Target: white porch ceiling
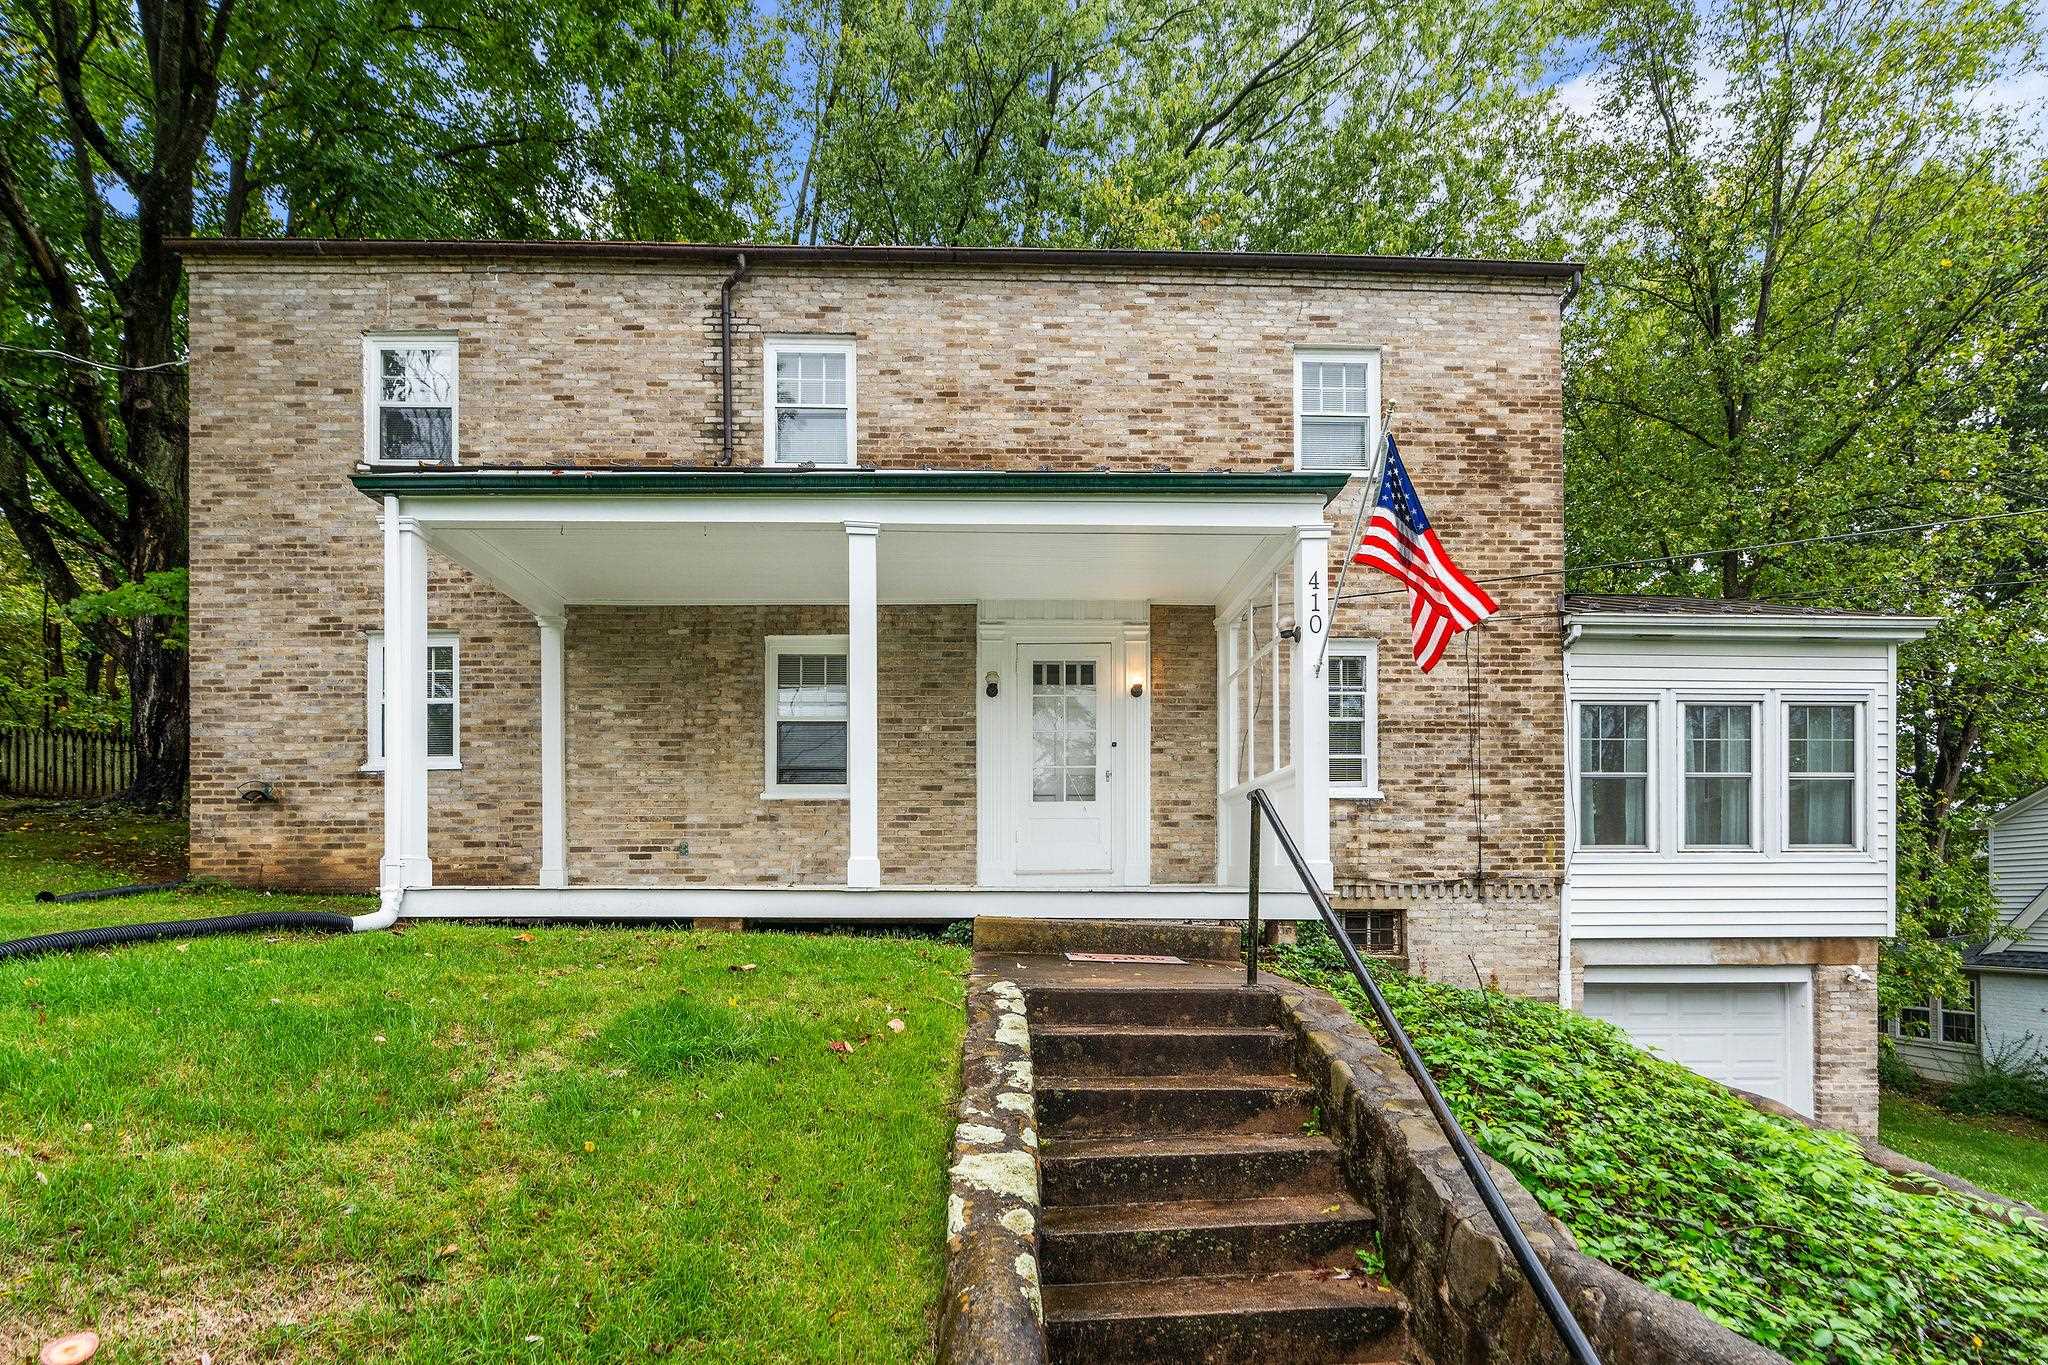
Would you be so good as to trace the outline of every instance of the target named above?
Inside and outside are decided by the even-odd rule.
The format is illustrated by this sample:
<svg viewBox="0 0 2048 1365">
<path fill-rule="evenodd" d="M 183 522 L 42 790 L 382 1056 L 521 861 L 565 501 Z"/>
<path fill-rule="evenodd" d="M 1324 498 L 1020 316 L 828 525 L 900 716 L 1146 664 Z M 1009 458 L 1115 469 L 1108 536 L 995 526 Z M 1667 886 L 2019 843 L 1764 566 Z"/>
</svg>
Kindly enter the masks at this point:
<svg viewBox="0 0 2048 1365">
<path fill-rule="evenodd" d="M 427 526 L 429 544 L 523 601 L 595 605 L 844 603 L 848 594 L 846 532 L 839 526 L 716 523 L 608 524 L 581 522 L 556 525 Z M 927 529 L 884 527 L 878 542 L 879 595 L 881 603 L 908 604 L 1035 598 L 1077 601 L 1142 600 L 1171 604 L 1215 604 L 1235 577 L 1293 539 L 1248 532 L 1088 529 Z"/>
</svg>

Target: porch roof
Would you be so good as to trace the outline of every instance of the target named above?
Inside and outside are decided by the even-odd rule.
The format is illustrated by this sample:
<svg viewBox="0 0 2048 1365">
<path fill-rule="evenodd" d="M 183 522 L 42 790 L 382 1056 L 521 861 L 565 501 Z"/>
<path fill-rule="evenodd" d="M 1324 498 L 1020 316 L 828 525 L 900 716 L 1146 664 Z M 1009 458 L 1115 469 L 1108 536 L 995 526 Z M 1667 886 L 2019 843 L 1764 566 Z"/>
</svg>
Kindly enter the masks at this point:
<svg viewBox="0 0 2048 1365">
<path fill-rule="evenodd" d="M 1141 497 L 1240 498 L 1265 495 L 1319 495 L 1326 504 L 1344 489 L 1348 471 L 1180 472 L 1078 472 L 970 470 L 837 469 L 825 470 L 698 467 L 582 467 L 480 466 L 384 468 L 364 466 L 351 473 L 352 483 L 368 497 L 477 496 L 869 496 L 1016 497 L 1020 498 Z"/>
</svg>

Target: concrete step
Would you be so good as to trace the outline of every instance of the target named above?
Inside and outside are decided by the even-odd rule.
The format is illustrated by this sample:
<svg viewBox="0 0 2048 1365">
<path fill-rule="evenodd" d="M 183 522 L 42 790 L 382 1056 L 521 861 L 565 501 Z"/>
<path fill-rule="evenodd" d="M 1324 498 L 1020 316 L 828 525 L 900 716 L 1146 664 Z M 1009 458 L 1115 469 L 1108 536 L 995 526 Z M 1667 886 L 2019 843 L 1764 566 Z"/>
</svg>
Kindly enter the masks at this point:
<svg viewBox="0 0 2048 1365">
<path fill-rule="evenodd" d="M 1405 1299 L 1379 1282 L 1355 1273 L 1345 1280 L 1312 1270 L 1271 1274 L 1164 1278 L 1152 1281 L 1048 1286 L 1044 1291 L 1045 1323 L 1052 1360 L 1064 1362 L 1170 1362 L 1174 1365 L 1220 1365 L 1228 1361 L 1253 1365 L 1336 1365 L 1340 1362 L 1401 1362 L 1410 1359 Z"/>
<path fill-rule="evenodd" d="M 1227 1025 L 1153 1026 L 1148 1025 L 1044 1023 L 1033 1026 L 1031 1037 L 1035 1066 L 1069 1075 L 1148 1075 L 1208 1072 L 1231 1074 L 1275 1074 L 1291 1069 L 1293 1054 L 1293 1036 L 1278 1027 Z"/>
<path fill-rule="evenodd" d="M 976 952 L 1030 956 L 1082 952 L 1179 957 L 1189 962 L 1238 962 L 1242 960 L 1241 931 L 1236 922 L 1198 921 L 1152 921 L 978 917 L 974 922 L 974 948 Z"/>
<path fill-rule="evenodd" d="M 1278 996 L 1268 987 L 1218 986 L 1125 986 L 1103 987 L 1027 985 L 1025 994 L 1032 1027 L 1091 1024 L 1105 1025 L 1278 1027 L 1282 1021 Z"/>
<path fill-rule="evenodd" d="M 1041 1192 L 1046 1207 L 1189 1198 L 1231 1199 L 1294 1193 L 1339 1193 L 1344 1189 L 1336 1147 L 1326 1136 L 1294 1134 L 1043 1139 L 1041 1145 Z"/>
<path fill-rule="evenodd" d="M 1041 1220 L 1041 1268 L 1046 1284 L 1065 1284 L 1139 1280 L 1233 1273 L 1273 1272 L 1310 1267 L 1354 1268 L 1358 1249 L 1369 1244 L 1375 1224 L 1372 1214 L 1347 1194 L 1320 1193 L 1227 1200 L 1200 1200 L 1045 1208 Z"/>
<path fill-rule="evenodd" d="M 1040 1072 L 1037 1077 L 1037 1109 L 1041 1136 L 1058 1141 L 1074 1137 L 1120 1135 L 1145 1136 L 1234 1133 L 1299 1134 L 1310 1121 L 1316 1100 L 1315 1089 L 1291 1074 L 1258 1076 L 1166 1075 L 1134 1077 L 1067 1076 Z"/>
</svg>

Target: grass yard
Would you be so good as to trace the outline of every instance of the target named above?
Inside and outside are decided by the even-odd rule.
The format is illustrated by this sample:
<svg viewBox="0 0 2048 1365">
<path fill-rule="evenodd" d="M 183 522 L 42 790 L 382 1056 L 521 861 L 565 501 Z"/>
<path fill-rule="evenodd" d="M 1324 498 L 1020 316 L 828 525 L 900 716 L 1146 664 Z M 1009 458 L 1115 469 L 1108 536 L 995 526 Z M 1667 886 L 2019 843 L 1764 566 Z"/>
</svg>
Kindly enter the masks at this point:
<svg viewBox="0 0 2048 1365">
<path fill-rule="evenodd" d="M 0 1360 L 27 1359 L 44 1335 L 91 1325 L 107 1339 L 98 1360 L 431 1360 L 915 1360 L 926 1358 L 942 1270 L 944 1159 L 957 1072 L 965 950 L 913 939 L 420 924 L 391 935 L 244 935 L 0 964 Z M 35 906 L 32 892 L 174 876 L 179 832 L 147 821 L 0 808 L 0 939 L 61 927 L 297 906 L 359 912 L 368 902 L 207 891 L 69 906 Z"/>
<path fill-rule="evenodd" d="M 2048 1126 L 2022 1119 L 1955 1115 L 1922 1100 L 1888 1091 L 1881 1096 L 1879 1141 L 1899 1152 L 1957 1175 L 1986 1190 L 2048 1209 Z"/>
</svg>

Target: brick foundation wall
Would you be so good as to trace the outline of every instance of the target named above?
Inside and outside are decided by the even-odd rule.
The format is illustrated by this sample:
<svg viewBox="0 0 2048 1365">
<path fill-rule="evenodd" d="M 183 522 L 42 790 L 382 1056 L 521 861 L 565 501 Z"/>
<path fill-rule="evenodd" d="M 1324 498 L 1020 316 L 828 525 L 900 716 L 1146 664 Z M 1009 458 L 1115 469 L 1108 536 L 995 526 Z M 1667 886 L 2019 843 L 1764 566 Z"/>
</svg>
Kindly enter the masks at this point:
<svg viewBox="0 0 2048 1365">
<path fill-rule="evenodd" d="M 382 841 L 379 781 L 362 773 L 362 633 L 380 624 L 376 510 L 346 483 L 362 448 L 361 335 L 381 331 L 451 331 L 461 342 L 461 458 L 466 464 L 710 464 L 719 451 L 717 271 L 619 262 L 349 260 L 289 263 L 195 260 L 192 267 L 193 868 L 240 883 L 368 888 Z M 1294 349 L 1378 346 L 1404 453 L 1452 550 L 1475 577 L 1521 572 L 1562 563 L 1561 389 L 1556 287 L 1527 281 L 1391 275 L 880 266 L 757 270 L 736 295 L 735 447 L 742 464 L 759 463 L 763 339 L 770 334 L 844 334 L 856 339 L 859 457 L 880 467 L 1251 470 L 1292 467 Z M 438 558 L 432 564 L 431 625 L 462 634 L 464 768 L 432 777 L 431 845 L 440 882 L 531 882 L 537 841 L 536 632 L 523 611 Z M 1398 594 L 1345 605 L 1334 629 L 1381 639 L 1383 801 L 1339 805 L 1332 841 L 1340 879 L 1427 880 L 1469 876 L 1478 859 L 1471 806 L 1471 737 L 1462 645 L 1427 679 L 1406 662 L 1406 609 Z M 1556 876 L 1562 817 L 1562 681 L 1552 581 L 1536 578 L 1500 590 L 1505 618 L 1484 628 L 1478 718 L 1487 870 L 1511 877 Z M 1213 728 L 1165 673 L 1153 721 L 1173 747 L 1154 768 L 1158 880 L 1201 880 L 1212 867 Z M 894 783 L 884 752 L 884 876 L 971 873 L 972 848 L 940 813 L 958 791 Z M 668 787 L 643 777 L 624 784 L 648 808 L 614 809 L 645 876 L 682 842 Z M 1464 929 L 1508 948 L 1555 932 L 1554 913 L 1510 898 Z M 819 815 L 778 806 L 791 838 L 770 851 L 779 868 L 821 865 Z M 1210 627 L 1162 608 L 1165 632 L 1189 642 L 1196 677 L 1214 673 Z M 943 782 L 972 771 L 971 746 L 949 728 L 913 729 L 905 737 L 962 754 Z M 274 780 L 280 803 L 253 809 L 234 799 L 238 782 Z M 572 842 L 596 844 L 586 810 L 572 814 Z M 1330 510 L 1342 542 L 1356 503 L 1347 497 Z M 1388 579 L 1359 573 L 1352 591 L 1386 588 Z"/>
</svg>

